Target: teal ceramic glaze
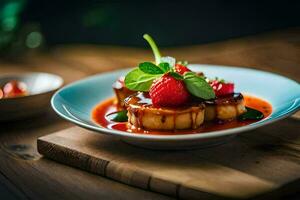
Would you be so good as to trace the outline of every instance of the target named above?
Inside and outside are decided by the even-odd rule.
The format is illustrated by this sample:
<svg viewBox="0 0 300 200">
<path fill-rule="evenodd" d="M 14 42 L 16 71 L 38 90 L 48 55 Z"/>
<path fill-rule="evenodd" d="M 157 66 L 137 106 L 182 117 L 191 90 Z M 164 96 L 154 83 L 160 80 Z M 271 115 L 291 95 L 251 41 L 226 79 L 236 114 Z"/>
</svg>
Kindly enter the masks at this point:
<svg viewBox="0 0 300 200">
<path fill-rule="evenodd" d="M 299 83 L 285 77 L 272 73 L 246 68 L 231 67 L 221 66 L 193 64 L 188 67 L 194 71 L 202 71 L 206 76 L 211 78 L 218 77 L 235 83 L 235 91 L 240 92 L 262 98 L 272 104 L 273 110 L 272 114 L 267 118 L 249 125 L 241 127 L 218 131 L 204 133 L 183 135 L 156 135 L 136 134 L 120 131 L 107 129 L 96 124 L 91 119 L 91 112 L 95 105 L 104 100 L 114 95 L 111 87 L 114 81 L 124 74 L 130 70 L 123 70 L 100 74 L 81 80 L 64 87 L 55 93 L 51 101 L 53 109 L 62 117 L 82 127 L 98 132 L 117 136 L 126 141 L 141 146 L 155 148 L 181 148 L 192 148 L 200 146 L 205 146 L 215 144 L 224 141 L 229 137 L 237 133 L 257 128 L 288 116 L 300 109 L 300 87 Z"/>
</svg>

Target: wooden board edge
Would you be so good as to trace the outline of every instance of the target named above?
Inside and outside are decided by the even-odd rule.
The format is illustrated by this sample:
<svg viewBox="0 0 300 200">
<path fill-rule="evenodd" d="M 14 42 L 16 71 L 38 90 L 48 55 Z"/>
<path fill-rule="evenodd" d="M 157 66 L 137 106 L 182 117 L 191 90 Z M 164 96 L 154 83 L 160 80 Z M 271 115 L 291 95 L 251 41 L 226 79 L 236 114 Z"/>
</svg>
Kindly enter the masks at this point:
<svg viewBox="0 0 300 200">
<path fill-rule="evenodd" d="M 105 160 L 97 157 L 93 157 L 70 148 L 67 148 L 57 144 L 51 143 L 45 140 L 52 136 L 50 135 L 44 136 L 37 139 L 37 149 L 40 154 L 47 158 L 58 162 L 64 164 L 87 171 L 94 174 L 98 175 L 132 186 L 142 189 L 182 199 L 200 199 L 204 198 L 215 199 L 224 199 L 225 197 L 218 196 L 217 194 L 213 194 L 202 191 L 196 190 L 182 186 L 176 183 L 169 182 L 161 179 L 152 177 L 152 175 L 146 172 L 121 164 L 117 163 L 113 161 Z"/>
</svg>

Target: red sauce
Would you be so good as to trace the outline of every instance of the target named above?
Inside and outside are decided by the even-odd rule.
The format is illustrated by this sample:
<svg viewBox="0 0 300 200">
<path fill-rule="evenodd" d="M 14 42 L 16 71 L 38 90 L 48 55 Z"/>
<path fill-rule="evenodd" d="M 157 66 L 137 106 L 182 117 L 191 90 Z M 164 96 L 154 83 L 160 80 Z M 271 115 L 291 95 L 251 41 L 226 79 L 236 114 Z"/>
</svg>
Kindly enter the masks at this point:
<svg viewBox="0 0 300 200">
<path fill-rule="evenodd" d="M 193 130 L 188 130 L 164 131 L 150 131 L 139 129 L 129 129 L 126 122 L 114 122 L 107 119 L 106 116 L 109 114 L 120 110 L 119 106 L 115 104 L 116 98 L 111 98 L 104 101 L 99 104 L 93 109 L 92 116 L 93 120 L 100 125 L 109 129 L 113 129 L 117 130 L 124 131 L 141 134 L 167 135 L 190 134 L 202 132 L 208 132 L 227 129 L 239 127 L 247 125 L 256 122 L 255 120 L 250 120 L 242 121 L 234 120 L 226 122 L 221 123 L 211 122 L 207 122 L 205 121 L 201 127 L 197 129 Z M 268 117 L 272 112 L 272 106 L 266 101 L 262 99 L 256 97 L 250 96 L 244 96 L 246 106 L 260 111 L 264 114 L 264 118 Z"/>
</svg>

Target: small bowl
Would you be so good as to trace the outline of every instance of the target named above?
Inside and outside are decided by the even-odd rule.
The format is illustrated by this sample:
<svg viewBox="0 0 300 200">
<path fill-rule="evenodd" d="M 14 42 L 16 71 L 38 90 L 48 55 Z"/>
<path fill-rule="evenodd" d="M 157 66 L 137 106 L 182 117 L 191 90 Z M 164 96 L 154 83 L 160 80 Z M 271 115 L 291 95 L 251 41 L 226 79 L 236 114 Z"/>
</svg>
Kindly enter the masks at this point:
<svg viewBox="0 0 300 200">
<path fill-rule="evenodd" d="M 57 75 L 45 73 L 26 73 L 22 74 L 9 74 L 0 76 L 0 86 L 2 86 L 9 81 L 14 80 L 20 81 L 25 83 L 27 87 L 29 95 L 20 97 L 12 98 L 8 98 L 0 99 L 0 121 L 4 121 L 15 120 L 29 117 L 34 115 L 39 114 L 47 110 L 50 106 L 50 100 L 55 91 L 60 88 L 63 84 L 63 79 Z"/>
</svg>

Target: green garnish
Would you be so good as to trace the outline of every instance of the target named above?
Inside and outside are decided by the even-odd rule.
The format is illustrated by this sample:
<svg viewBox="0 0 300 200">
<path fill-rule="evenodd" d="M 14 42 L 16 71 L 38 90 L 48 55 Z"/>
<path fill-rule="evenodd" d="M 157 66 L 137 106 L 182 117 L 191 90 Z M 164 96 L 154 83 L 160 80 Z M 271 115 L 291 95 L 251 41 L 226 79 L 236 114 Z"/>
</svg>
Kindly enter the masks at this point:
<svg viewBox="0 0 300 200">
<path fill-rule="evenodd" d="M 148 34 L 144 34 L 144 38 L 147 40 L 151 47 L 154 55 L 156 64 L 149 62 L 144 62 L 139 64 L 139 67 L 134 69 L 127 74 L 124 81 L 127 88 L 134 91 L 139 91 L 148 92 L 154 80 L 158 79 L 165 74 L 168 74 L 175 78 L 175 79 L 184 81 L 186 87 L 191 94 L 197 97 L 205 99 L 211 99 L 215 98 L 215 94 L 212 87 L 210 85 L 204 78 L 199 76 L 193 72 L 187 72 L 183 75 L 179 74 L 180 73 L 175 72 L 174 67 L 175 62 L 176 62 L 175 58 L 169 57 L 162 57 L 154 41 Z M 187 65 L 187 61 L 181 61 L 180 64 Z"/>
<path fill-rule="evenodd" d="M 111 113 L 106 116 L 109 120 L 117 122 L 126 122 L 128 121 L 127 110 L 122 110 L 122 111 Z"/>
<path fill-rule="evenodd" d="M 181 75 L 175 72 L 169 72 L 170 75 L 174 78 L 178 80 L 184 80 L 184 77 Z"/>
<path fill-rule="evenodd" d="M 186 72 L 184 75 L 184 81 L 187 88 L 190 93 L 197 97 L 205 99 L 211 99 L 215 98 L 215 94 L 213 89 L 209 84 L 204 78 L 197 75 L 196 73 L 192 72 Z"/>
<path fill-rule="evenodd" d="M 149 44 L 153 52 L 155 58 L 155 62 L 157 66 L 160 63 L 161 59 L 161 55 L 158 48 L 156 44 L 150 35 L 146 34 L 144 34 L 143 37 Z"/>
<path fill-rule="evenodd" d="M 146 92 L 149 91 L 153 81 L 158 78 L 162 76 L 162 74 L 149 74 L 145 73 L 138 68 L 135 68 L 126 75 L 124 82 L 127 88 L 134 91 L 142 91 Z"/>
<path fill-rule="evenodd" d="M 165 71 L 165 69 L 157 66 L 154 64 L 150 62 L 144 62 L 139 64 L 139 69 L 143 72 L 149 74 L 163 74 Z"/>
<path fill-rule="evenodd" d="M 164 72 L 167 72 L 171 70 L 169 63 L 165 63 L 163 62 L 158 65 Z"/>
<path fill-rule="evenodd" d="M 156 44 L 152 38 L 147 34 L 143 35 L 144 39 L 148 42 L 152 49 L 153 53 L 155 57 L 156 64 L 154 64 L 150 62 L 146 62 L 140 63 L 138 68 L 134 69 L 127 74 L 125 78 L 124 82 L 127 88 L 134 91 L 145 91 L 143 92 L 149 91 L 151 85 L 154 80 L 160 77 L 164 74 L 170 72 L 171 68 L 169 64 L 164 62 L 160 63 L 161 59 L 161 55 Z"/>
<path fill-rule="evenodd" d="M 246 108 L 247 110 L 248 111 L 238 117 L 238 119 L 242 121 L 247 120 L 258 120 L 263 119 L 264 116 L 263 113 L 257 110 L 247 107 Z"/>
</svg>

